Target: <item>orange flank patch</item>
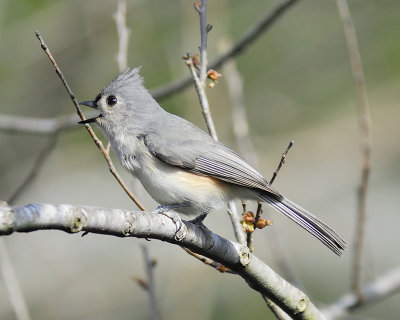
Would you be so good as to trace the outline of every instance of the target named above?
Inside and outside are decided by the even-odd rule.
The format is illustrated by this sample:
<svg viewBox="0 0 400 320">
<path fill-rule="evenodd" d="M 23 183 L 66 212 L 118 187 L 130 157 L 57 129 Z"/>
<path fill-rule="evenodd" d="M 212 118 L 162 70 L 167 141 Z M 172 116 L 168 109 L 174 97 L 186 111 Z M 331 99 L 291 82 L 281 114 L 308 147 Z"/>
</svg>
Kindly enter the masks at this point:
<svg viewBox="0 0 400 320">
<path fill-rule="evenodd" d="M 200 175 L 183 170 L 180 170 L 176 173 L 175 177 L 180 183 L 183 187 L 190 189 L 195 189 L 199 191 L 203 190 L 207 190 L 207 192 L 224 192 L 227 187 L 228 187 L 226 183 L 218 179 L 208 176 Z"/>
</svg>

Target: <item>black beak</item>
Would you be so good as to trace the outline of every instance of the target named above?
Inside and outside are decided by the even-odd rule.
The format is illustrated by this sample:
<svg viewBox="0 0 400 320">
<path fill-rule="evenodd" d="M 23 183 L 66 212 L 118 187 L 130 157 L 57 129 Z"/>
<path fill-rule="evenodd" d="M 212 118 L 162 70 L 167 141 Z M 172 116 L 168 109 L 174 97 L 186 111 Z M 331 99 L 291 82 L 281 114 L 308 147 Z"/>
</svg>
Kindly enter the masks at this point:
<svg viewBox="0 0 400 320">
<path fill-rule="evenodd" d="M 78 124 L 87 124 L 95 122 L 97 118 L 100 118 L 104 116 L 101 113 L 99 116 L 84 120 L 78 122 Z"/>
<path fill-rule="evenodd" d="M 96 101 L 85 101 L 78 103 L 81 105 L 87 106 L 96 109 L 98 109 L 98 105 L 97 105 Z M 87 124 L 95 122 L 97 118 L 102 117 L 101 113 L 99 116 L 84 120 L 77 122 L 80 124 Z"/>
<path fill-rule="evenodd" d="M 98 109 L 97 103 L 94 101 L 82 101 L 84 102 L 79 102 L 80 105 L 84 105 L 95 109 Z"/>
<path fill-rule="evenodd" d="M 78 122 L 78 124 L 87 124 L 95 122 L 98 117 L 93 117 L 95 118 L 92 118 L 84 120 Z"/>
</svg>

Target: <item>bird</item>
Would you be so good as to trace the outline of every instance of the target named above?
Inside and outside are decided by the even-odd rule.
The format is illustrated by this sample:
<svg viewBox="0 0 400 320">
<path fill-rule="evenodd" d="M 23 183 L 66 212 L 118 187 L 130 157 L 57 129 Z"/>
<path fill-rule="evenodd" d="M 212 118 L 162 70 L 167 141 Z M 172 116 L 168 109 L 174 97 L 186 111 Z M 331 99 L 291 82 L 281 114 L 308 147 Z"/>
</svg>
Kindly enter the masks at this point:
<svg viewBox="0 0 400 320">
<path fill-rule="evenodd" d="M 79 122 L 83 124 L 94 123 L 108 140 L 121 163 L 132 175 L 138 179 L 149 194 L 165 210 L 196 217 L 193 221 L 201 223 L 210 211 L 223 207 L 229 200 L 252 200 L 266 203 L 296 223 L 310 233 L 337 255 L 341 256 L 347 243 L 331 228 L 315 216 L 289 199 L 273 188 L 265 178 L 243 158 L 227 146 L 214 140 L 210 135 L 189 121 L 164 110 L 145 87 L 143 78 L 140 74 L 140 67 L 127 69 L 119 74 L 101 90 L 94 100 L 80 102 L 80 104 L 99 110 L 99 115 Z"/>
</svg>

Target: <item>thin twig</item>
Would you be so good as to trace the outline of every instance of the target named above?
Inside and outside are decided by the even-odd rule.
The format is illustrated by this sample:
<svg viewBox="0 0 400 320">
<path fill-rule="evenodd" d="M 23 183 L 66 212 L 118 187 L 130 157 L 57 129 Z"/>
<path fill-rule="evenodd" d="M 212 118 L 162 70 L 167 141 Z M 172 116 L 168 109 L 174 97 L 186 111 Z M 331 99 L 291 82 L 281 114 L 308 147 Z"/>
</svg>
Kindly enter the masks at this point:
<svg viewBox="0 0 400 320">
<path fill-rule="evenodd" d="M 293 146 L 294 142 L 295 141 L 291 140 L 290 141 L 286 149 L 282 154 L 281 159 L 277 168 L 274 172 L 272 177 L 270 181 L 269 182 L 270 185 L 272 185 L 279 172 L 284 164 L 286 159 L 286 157 L 288 153 L 292 146 Z"/>
<path fill-rule="evenodd" d="M 210 110 L 207 96 L 205 92 L 205 82 L 206 80 L 205 75 L 203 81 L 198 75 L 191 55 L 192 54 L 188 53 L 185 57 L 186 63 L 191 73 L 200 104 L 202 112 L 206 125 L 211 136 L 217 142 L 218 138 L 217 134 Z M 200 47 L 201 59 L 200 74 L 206 74 L 208 68 L 207 63 L 207 37 L 210 30 L 207 23 L 207 1 L 202 1 L 201 7 L 199 8 L 196 3 L 195 8 L 200 16 L 201 43 Z M 245 242 L 245 237 L 235 205 L 233 201 L 228 201 L 228 212 L 230 216 L 236 238 L 239 243 L 244 244 Z"/>
<path fill-rule="evenodd" d="M 191 54 L 187 52 L 186 61 L 192 76 L 200 104 L 205 122 L 211 136 L 217 142 L 218 138 L 215 127 L 210 110 L 207 96 L 205 92 L 205 77 L 202 82 L 197 73 Z M 208 69 L 207 62 L 207 38 L 209 30 L 206 18 L 207 16 L 207 1 L 202 1 L 201 8 L 196 8 L 200 16 L 201 41 L 200 52 L 202 55 L 201 62 L 200 73 Z M 236 238 L 239 243 L 244 244 L 245 242 L 245 237 L 243 229 L 240 223 L 239 216 L 233 201 L 228 201 L 228 212 L 230 216 Z"/>
<path fill-rule="evenodd" d="M 246 236 L 244 232 L 243 228 L 240 222 L 240 218 L 241 216 L 238 211 L 233 201 L 229 201 L 228 204 L 228 213 L 230 216 L 230 218 L 234 232 L 235 237 L 239 244 L 246 245 Z"/>
<path fill-rule="evenodd" d="M 354 250 L 352 272 L 352 288 L 360 301 L 363 299 L 361 290 L 362 282 L 362 263 L 364 243 L 365 241 L 366 208 L 368 185 L 371 168 L 371 163 L 370 158 L 372 146 L 371 122 L 363 70 L 358 45 L 357 38 L 347 1 L 345 0 L 336 0 L 337 4 L 342 21 L 350 59 L 351 67 L 356 89 L 359 121 L 361 137 L 361 146 L 363 158 L 362 160 L 361 179 L 360 185 L 358 191 L 358 203 L 356 225 L 356 229 L 354 239 Z"/>
<path fill-rule="evenodd" d="M 239 149 L 254 166 L 258 168 L 258 161 L 256 152 L 249 135 L 249 128 L 244 98 L 243 87 L 243 83 L 234 60 L 231 60 L 224 64 L 224 73 L 232 107 L 233 130 Z M 274 258 L 280 267 L 293 284 L 299 285 L 300 283 L 288 259 L 284 249 L 280 244 L 278 233 L 274 232 L 271 237 L 274 242 L 271 247 Z M 268 306 L 278 319 L 292 319 L 266 296 L 262 295 Z M 253 238 L 254 231 L 246 234 L 246 244 L 251 251 L 254 251 Z M 254 226 L 256 230 L 262 211 L 262 203 L 258 203 Z M 228 46 L 228 41 L 221 41 L 221 50 Z M 247 212 L 246 202 L 242 202 L 243 208 L 243 213 Z M 239 224 L 240 227 L 243 235 L 243 230 Z M 274 171 L 277 174 L 279 170 Z"/>
<path fill-rule="evenodd" d="M 239 40 L 222 54 L 208 64 L 210 68 L 215 69 L 222 66 L 226 62 L 243 53 L 250 46 L 281 17 L 291 7 L 299 0 L 287 0 L 281 2 L 273 9 L 260 19 L 259 21 L 249 28 Z M 173 81 L 158 88 L 152 90 L 152 96 L 158 100 L 163 99 L 186 88 L 192 83 L 193 77 L 189 75 L 186 75 L 181 78 Z M 32 122 L 33 126 L 32 129 L 24 124 L 20 126 L 12 124 L 12 126 L 2 125 L 2 117 L 8 117 L 4 115 L 0 115 L 0 130 L 21 131 L 28 131 L 34 133 L 42 133 L 41 131 L 40 127 L 47 128 L 47 125 L 43 127 L 39 126 Z M 75 124 L 75 120 L 72 120 L 61 127 L 64 127 L 68 128 Z M 56 129 L 50 129 L 51 133 L 59 129 L 58 125 Z M 54 120 L 52 119 L 37 119 L 39 121 Z M 43 129 L 43 133 L 47 133 L 47 129 Z M 37 120 L 32 118 L 32 121 Z M 31 120 L 29 117 L 27 120 Z M 10 119 L 6 119 L 7 122 Z"/>
<path fill-rule="evenodd" d="M 14 204 L 18 198 L 31 184 L 37 176 L 57 142 L 61 131 L 57 131 L 54 135 L 50 137 L 44 148 L 41 151 L 39 155 L 35 161 L 29 173 L 18 187 L 12 194 L 8 199 L 8 203 Z"/>
<path fill-rule="evenodd" d="M 0 238 L 0 267 L 5 284 L 18 320 L 29 320 L 30 318 L 29 311 L 20 287 L 18 279 L 15 273 L 11 259 L 8 254 L 6 245 Z M 58 140 L 61 130 L 57 130 L 49 139 L 45 146 L 41 151 L 34 163 L 28 174 L 17 188 L 11 195 L 8 200 L 8 203 L 14 204 L 18 198 L 32 183 L 39 173 L 48 158 L 48 157 L 55 146 Z"/>
<path fill-rule="evenodd" d="M 116 60 L 118 64 L 120 72 L 124 71 L 128 66 L 127 62 L 128 48 L 129 36 L 131 31 L 126 25 L 126 2 L 123 0 L 118 1 L 117 11 L 112 15 L 116 23 L 117 30 L 119 42 L 119 48 L 118 52 L 116 56 Z"/>
<path fill-rule="evenodd" d="M 201 38 L 200 53 L 200 73 L 199 77 L 200 81 L 204 89 L 205 85 L 206 77 L 208 64 L 207 53 L 207 40 L 208 36 L 207 25 L 207 0 L 202 0 L 201 3 L 201 7 L 199 11 L 200 25 L 200 34 Z"/>
<path fill-rule="evenodd" d="M 195 87 L 199 100 L 204 119 L 205 119 L 208 130 L 212 138 L 216 141 L 218 141 L 218 137 L 216 131 L 214 123 L 211 116 L 208 100 L 204 88 L 204 83 L 201 82 L 198 76 L 190 53 L 187 54 L 185 58 L 187 66 L 188 66 L 193 78 Z"/>
<path fill-rule="evenodd" d="M 270 309 L 278 319 L 283 320 L 288 320 L 292 318 L 277 305 L 266 296 L 262 295 L 267 304 Z M 274 173 L 269 183 L 271 186 L 278 174 L 284 163 L 288 152 L 293 145 L 293 140 L 291 140 L 288 146 L 282 156 L 277 168 Z M 259 201 L 256 216 L 254 226 L 255 231 L 257 227 L 257 223 L 260 218 L 262 211 L 262 203 Z M 291 278 L 296 280 L 295 274 L 290 267 L 285 269 L 290 271 Z M 286 259 L 285 260 L 285 255 L 280 254 L 280 259 L 284 259 L 284 266 L 289 265 Z M 250 234 L 249 244 L 252 246 L 252 232 Z"/>
<path fill-rule="evenodd" d="M 249 135 L 248 129 L 249 127 L 244 102 L 243 83 L 238 71 L 234 60 L 230 60 L 224 66 L 224 70 L 225 78 L 232 108 L 232 117 L 233 131 L 241 154 L 243 154 L 249 162 L 257 168 L 257 158 L 255 150 Z M 231 219 L 233 223 L 236 237 L 239 240 L 238 236 L 245 241 L 243 244 L 247 244 L 250 249 L 249 242 L 252 242 L 251 233 L 245 234 L 239 220 L 236 224 L 233 220 L 234 216 Z M 223 51 L 228 46 L 227 41 L 222 41 L 220 45 L 220 50 Z M 242 201 L 243 213 L 247 211 L 246 206 L 246 202 Z M 253 247 L 252 243 L 250 246 Z"/>
<path fill-rule="evenodd" d="M 189 53 L 186 55 L 186 62 L 192 74 L 196 90 L 204 117 L 210 134 L 215 141 L 218 141 L 218 139 L 214 124 L 209 109 L 208 100 L 204 90 L 205 88 L 205 72 L 207 69 L 206 48 L 207 50 L 207 37 L 208 33 L 205 26 L 207 25 L 206 16 L 207 0 L 202 0 L 202 4 L 200 10 L 198 10 L 200 17 L 201 41 L 200 51 L 201 59 L 200 80 L 197 74 L 193 61 Z M 234 209 L 233 210 L 234 204 L 231 200 L 228 204 L 228 209 L 235 232 L 236 237 L 242 241 L 244 241 L 241 236 L 243 232 L 240 222 L 236 217 Z M 285 312 L 276 304 L 264 295 L 261 296 L 268 302 L 268 306 L 272 309 L 276 310 L 277 314 L 285 314 Z M 251 233 L 247 233 L 248 247 L 252 252 L 252 242 Z M 259 203 L 257 212 L 259 220 L 261 213 L 262 203 Z M 243 202 L 243 208 L 245 208 L 245 203 Z"/>
<path fill-rule="evenodd" d="M 251 250 L 249 251 L 254 252 L 253 240 L 253 236 L 254 232 L 257 228 L 258 222 L 261 216 L 263 210 L 262 209 L 262 202 L 258 202 L 257 205 L 257 209 L 254 221 L 254 231 L 252 232 L 248 232 L 247 235 L 247 247 Z"/>
<path fill-rule="evenodd" d="M 222 265 L 214 260 L 208 258 L 202 255 L 196 253 L 188 249 L 183 247 L 183 250 L 200 261 L 209 266 L 223 273 L 227 273 L 236 274 L 236 273 Z"/>
<path fill-rule="evenodd" d="M 16 320 L 27 320 L 31 319 L 29 313 L 22 291 L 20 287 L 18 279 L 15 273 L 15 270 L 12 264 L 11 259 L 8 254 L 6 246 L 2 238 L 0 240 L 0 271 L 8 294 L 16 316 Z M 0 203 L 0 208 L 2 205 Z"/>
<path fill-rule="evenodd" d="M 243 36 L 228 50 L 224 53 L 220 55 L 208 65 L 209 68 L 216 69 L 222 66 L 227 61 L 244 52 L 248 48 L 267 30 L 291 7 L 299 0 L 285 0 L 278 3 L 276 7 L 270 11 L 257 22 L 247 30 Z M 192 76 L 184 76 L 179 79 L 155 89 L 152 92 L 153 97 L 160 100 L 182 90 L 190 85 L 192 80 Z"/>
<path fill-rule="evenodd" d="M 142 243 L 141 246 L 142 251 L 145 264 L 145 268 L 147 275 L 147 284 L 146 289 L 148 293 L 150 302 L 151 319 L 156 320 L 159 318 L 155 295 L 155 292 L 154 287 L 155 289 L 154 280 L 154 262 L 150 258 L 147 244 Z"/>
<path fill-rule="evenodd" d="M 264 295 L 262 295 L 263 298 L 267 304 L 270 309 L 276 317 L 277 319 L 282 320 L 292 320 L 292 318 L 278 306 Z"/>
<path fill-rule="evenodd" d="M 89 124 L 85 124 L 85 126 L 95 143 L 104 157 L 109 167 L 109 169 L 126 193 L 134 202 L 141 210 L 145 210 L 141 204 L 136 198 L 123 181 L 116 170 L 108 152 L 104 147 L 102 142 L 98 139 L 93 130 Z M 52 63 L 54 67 L 57 74 L 61 80 L 69 95 L 74 105 L 79 116 L 81 120 L 86 120 L 86 119 L 81 110 L 78 102 L 75 96 L 69 86 L 61 71 L 51 53 L 40 35 L 39 31 L 35 31 L 36 36 L 40 42 L 42 48 Z"/>
</svg>

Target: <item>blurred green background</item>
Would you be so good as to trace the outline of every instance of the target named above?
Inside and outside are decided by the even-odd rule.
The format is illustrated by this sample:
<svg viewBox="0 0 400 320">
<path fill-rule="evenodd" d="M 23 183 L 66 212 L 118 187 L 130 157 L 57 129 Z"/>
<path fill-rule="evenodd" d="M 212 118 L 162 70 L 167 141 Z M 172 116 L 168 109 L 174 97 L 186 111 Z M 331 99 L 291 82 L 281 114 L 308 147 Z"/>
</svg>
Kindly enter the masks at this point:
<svg viewBox="0 0 400 320">
<path fill-rule="evenodd" d="M 356 191 L 360 178 L 361 155 L 355 93 L 343 31 L 335 0 L 303 0 L 294 6 L 248 50 L 237 58 L 238 69 L 242 76 L 251 138 L 258 152 L 260 171 L 267 177 L 271 176 L 289 139 L 295 139 L 295 145 L 275 183 L 276 188 L 323 219 L 351 242 L 355 223 Z M 74 108 L 33 33 L 39 29 L 78 99 L 89 100 L 119 72 L 115 57 L 119 45 L 113 15 L 118 1 L 1 0 L 0 5 L 0 114 L 34 117 L 51 117 L 74 113 Z M 54 231 L 27 233 L 4 238 L 33 319 L 150 319 L 147 295 L 131 278 L 145 276 L 138 239 L 121 239 L 90 234 L 83 238 Z M 354 0 L 349 2 L 358 37 L 371 110 L 373 138 L 372 170 L 368 201 L 367 237 L 363 279 L 367 282 L 400 264 L 398 227 L 400 220 L 398 201 L 400 192 L 399 104 L 400 92 L 400 4 L 398 0 Z M 157 258 L 156 277 L 156 295 L 162 319 L 241 319 L 274 318 L 259 295 L 254 292 L 238 277 L 218 273 L 190 257 L 179 248 L 157 241 L 147 243 L 152 256 Z M 132 29 L 129 46 L 129 66 L 141 66 L 147 88 L 152 89 L 189 73 L 181 58 L 186 51 L 196 52 L 199 44 L 198 17 L 190 1 L 128 0 L 127 24 Z M 101 156 L 85 130 L 78 126 L 63 133 L 36 180 L 19 198 L 17 204 L 38 203 L 65 203 L 123 208 L 134 208 L 109 173 Z M 279 233 L 280 244 L 308 295 L 320 304 L 330 304 L 349 290 L 352 247 L 339 259 L 295 225 L 266 208 L 266 216 L 274 221 L 273 232 L 265 229 L 255 235 L 256 254 L 283 275 L 272 253 L 275 245 L 268 233 Z M 209 2 L 208 22 L 214 26 L 209 36 L 209 60 L 217 55 L 222 41 L 235 41 L 264 14 L 276 6 L 279 1 L 260 1 L 223 0 Z M 0 132 L 0 200 L 7 200 L 30 171 L 33 163 L 48 140 L 47 136 Z M 231 106 L 224 77 L 213 90 L 207 90 L 220 141 L 238 150 L 232 130 Z M 205 128 L 194 88 L 190 88 L 160 102 L 165 108 Z M 400 312 L 399 295 L 394 296 L 356 312 L 358 316 L 374 319 L 397 319 Z M 228 216 L 223 211 L 211 213 L 205 222 L 212 230 L 229 238 L 234 238 Z M 15 319 L 3 280 L 0 278 L 0 319 Z M 138 193 L 148 209 L 157 206 L 121 168 L 123 177 Z"/>
</svg>

